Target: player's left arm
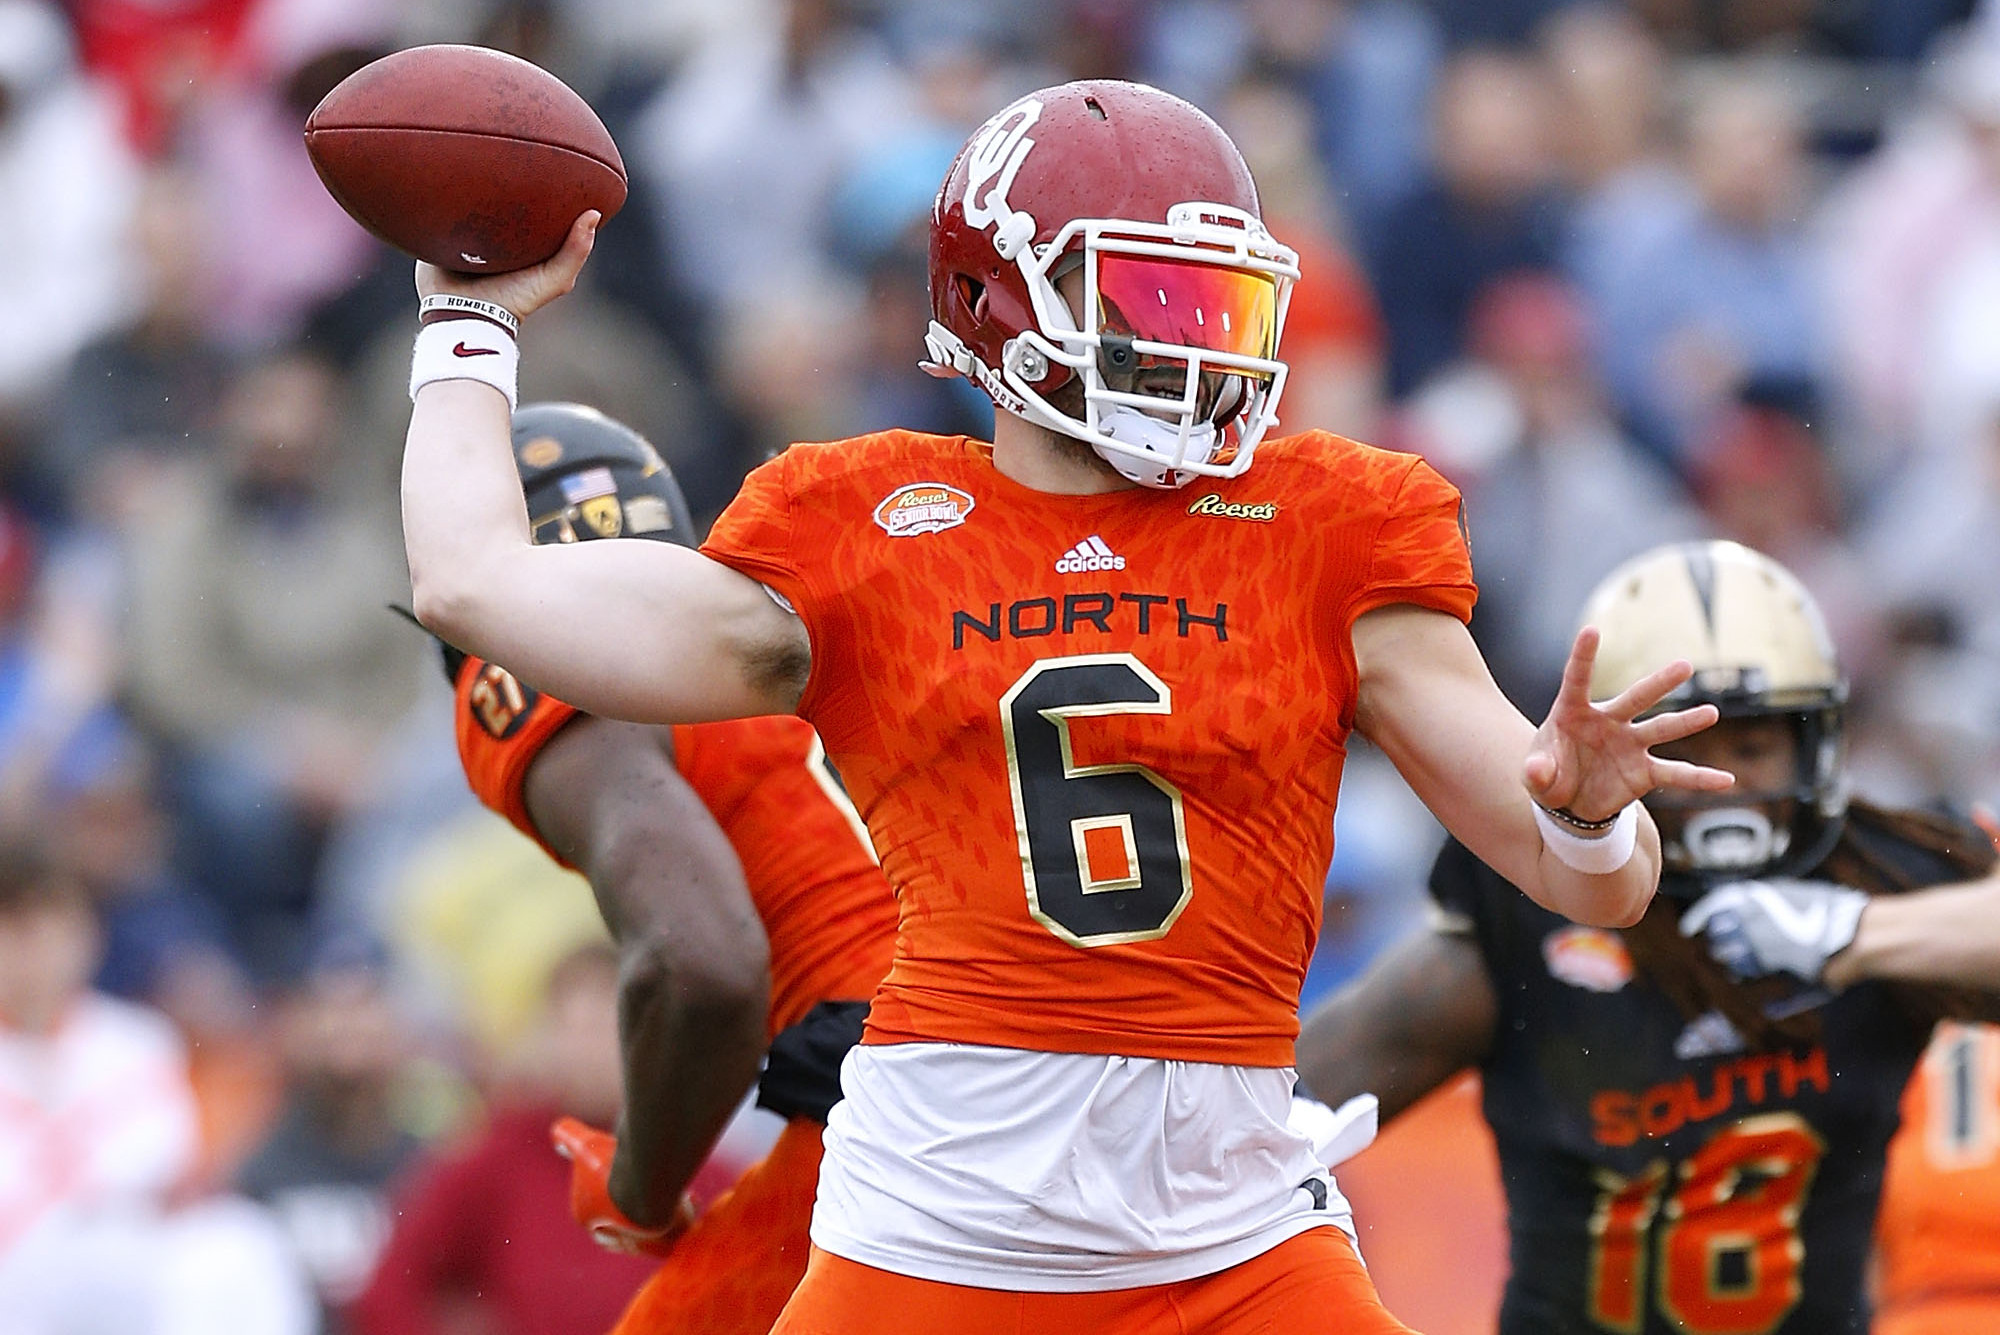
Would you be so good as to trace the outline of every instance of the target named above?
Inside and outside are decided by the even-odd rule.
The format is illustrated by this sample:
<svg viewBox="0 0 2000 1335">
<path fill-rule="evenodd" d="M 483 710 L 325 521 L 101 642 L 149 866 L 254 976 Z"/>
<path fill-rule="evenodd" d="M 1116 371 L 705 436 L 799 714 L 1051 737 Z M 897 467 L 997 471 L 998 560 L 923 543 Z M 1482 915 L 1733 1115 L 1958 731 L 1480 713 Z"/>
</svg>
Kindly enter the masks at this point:
<svg viewBox="0 0 2000 1335">
<path fill-rule="evenodd" d="M 1716 721 L 1712 705 L 1638 718 L 1691 676 L 1687 662 L 1668 664 L 1603 705 L 1590 702 L 1587 689 L 1599 637 L 1587 627 L 1577 637 L 1557 700 L 1537 729 L 1500 692 L 1464 624 L 1447 613 L 1396 603 L 1356 617 L 1351 636 L 1359 678 L 1356 727 L 1385 753 L 1449 831 L 1489 866 L 1545 907 L 1586 925 L 1624 928 L 1642 917 L 1660 877 L 1658 830 L 1637 801 L 1655 788 L 1717 791 L 1734 782 L 1725 772 L 1652 756 L 1648 748 L 1695 733 Z M 1593 823 L 1631 809 L 1636 841 L 1630 857 L 1608 872 L 1582 872 L 1569 863 L 1591 859 L 1572 850 L 1568 862 L 1553 849 L 1535 813 L 1534 804 Z M 1595 842 L 1620 834 L 1580 830 L 1573 837 Z"/>
</svg>

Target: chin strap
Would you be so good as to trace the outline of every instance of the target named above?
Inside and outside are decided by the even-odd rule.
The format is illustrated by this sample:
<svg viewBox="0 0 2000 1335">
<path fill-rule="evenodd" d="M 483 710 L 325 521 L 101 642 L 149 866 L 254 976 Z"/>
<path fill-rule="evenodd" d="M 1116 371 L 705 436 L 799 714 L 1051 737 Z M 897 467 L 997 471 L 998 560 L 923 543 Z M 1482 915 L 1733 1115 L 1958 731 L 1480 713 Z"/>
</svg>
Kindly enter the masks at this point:
<svg viewBox="0 0 2000 1335">
<path fill-rule="evenodd" d="M 918 363 L 920 369 L 935 377 L 947 379 L 958 376 L 976 380 L 977 360 L 969 347 L 941 322 L 932 319 L 925 335 L 927 358 Z"/>
<path fill-rule="evenodd" d="M 954 333 L 940 322 L 932 319 L 925 336 L 927 358 L 918 362 L 920 369 L 934 377 L 948 379 L 957 376 L 965 377 L 981 387 L 998 408 L 1020 415 L 1026 414 L 1026 403 Z"/>
</svg>

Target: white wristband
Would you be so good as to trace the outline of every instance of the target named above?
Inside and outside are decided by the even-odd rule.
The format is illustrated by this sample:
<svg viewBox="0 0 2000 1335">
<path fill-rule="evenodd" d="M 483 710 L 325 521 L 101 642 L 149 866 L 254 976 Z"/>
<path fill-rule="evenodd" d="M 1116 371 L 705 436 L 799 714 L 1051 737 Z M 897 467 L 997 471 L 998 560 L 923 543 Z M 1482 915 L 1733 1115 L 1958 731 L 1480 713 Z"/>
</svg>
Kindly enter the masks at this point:
<svg viewBox="0 0 2000 1335">
<path fill-rule="evenodd" d="M 423 326 L 416 337 L 409 388 L 412 400 L 423 386 L 440 380 L 470 379 L 492 386 L 506 396 L 511 411 L 518 403 L 517 382 L 519 355 L 517 343 L 505 330 L 484 319 L 444 320 Z"/>
<path fill-rule="evenodd" d="M 1594 838 L 1583 837 L 1566 828 L 1537 803 L 1530 802 L 1545 847 L 1569 868 L 1585 874 L 1602 875 L 1618 871 L 1628 863 L 1636 848 L 1637 813 L 1638 803 L 1631 803 L 1621 810 L 1607 833 Z"/>
</svg>

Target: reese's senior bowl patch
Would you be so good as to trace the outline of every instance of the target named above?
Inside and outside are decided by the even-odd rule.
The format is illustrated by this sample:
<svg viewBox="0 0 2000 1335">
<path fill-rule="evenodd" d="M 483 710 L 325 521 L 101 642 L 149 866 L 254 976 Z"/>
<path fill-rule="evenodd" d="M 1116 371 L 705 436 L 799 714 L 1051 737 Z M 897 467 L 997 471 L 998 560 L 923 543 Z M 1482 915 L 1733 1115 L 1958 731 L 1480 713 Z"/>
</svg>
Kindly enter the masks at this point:
<svg viewBox="0 0 2000 1335">
<path fill-rule="evenodd" d="M 1562 982 L 1594 992 L 1610 993 L 1621 989 L 1634 978 L 1634 966 L 1622 939 L 1611 931 L 1587 926 L 1570 926 L 1551 933 L 1543 942 L 1542 951 L 1551 976 Z"/>
<path fill-rule="evenodd" d="M 906 485 L 893 492 L 879 503 L 873 514 L 875 522 L 891 537 L 914 536 L 946 530 L 963 524 L 975 505 L 974 497 L 956 488 L 936 482 L 921 482 Z"/>
</svg>

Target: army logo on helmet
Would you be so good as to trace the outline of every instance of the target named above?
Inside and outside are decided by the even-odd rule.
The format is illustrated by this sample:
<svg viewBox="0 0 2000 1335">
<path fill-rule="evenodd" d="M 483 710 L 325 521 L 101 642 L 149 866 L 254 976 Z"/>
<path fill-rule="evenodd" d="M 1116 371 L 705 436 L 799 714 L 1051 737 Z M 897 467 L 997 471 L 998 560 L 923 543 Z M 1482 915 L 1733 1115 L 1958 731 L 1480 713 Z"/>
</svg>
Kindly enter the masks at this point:
<svg viewBox="0 0 2000 1335">
<path fill-rule="evenodd" d="M 687 505 L 668 467 L 651 445 L 630 428 L 584 405 L 560 403 L 526 404 L 515 413 L 513 437 L 515 456 L 534 541 L 562 543 L 621 537 L 645 537 L 692 546 L 696 536 Z"/>
<path fill-rule="evenodd" d="M 622 519 L 621 508 L 617 497 L 613 495 L 590 498 L 582 502 L 579 508 L 580 517 L 599 538 L 618 537 L 622 530 Z"/>
</svg>

